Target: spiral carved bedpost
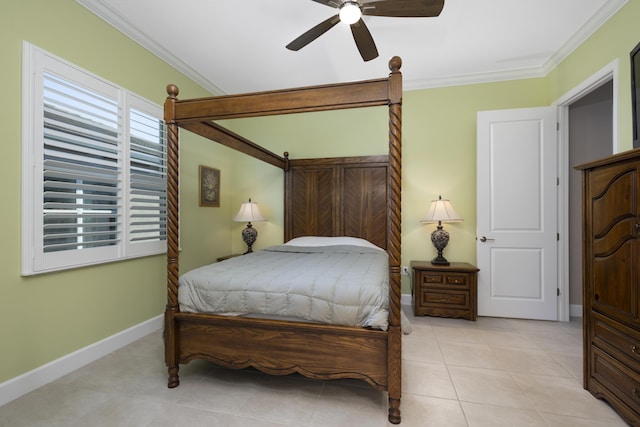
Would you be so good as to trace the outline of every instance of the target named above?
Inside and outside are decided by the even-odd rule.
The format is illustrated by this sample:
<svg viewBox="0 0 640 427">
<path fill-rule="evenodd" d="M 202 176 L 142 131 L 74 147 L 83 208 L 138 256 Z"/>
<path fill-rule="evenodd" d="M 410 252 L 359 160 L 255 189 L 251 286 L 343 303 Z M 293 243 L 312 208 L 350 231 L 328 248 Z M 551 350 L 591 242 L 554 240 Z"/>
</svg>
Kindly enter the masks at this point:
<svg viewBox="0 0 640 427">
<path fill-rule="evenodd" d="M 168 96 L 164 105 L 164 117 L 167 127 L 167 161 L 168 165 L 167 180 L 167 281 L 167 302 L 165 310 L 165 328 L 164 332 L 165 346 L 165 362 L 169 373 L 168 387 L 173 388 L 179 385 L 177 353 L 177 345 L 174 316 L 178 309 L 179 250 L 179 188 L 178 183 L 179 155 L 178 127 L 175 121 L 175 104 L 179 91 L 177 86 L 171 84 L 167 86 Z"/>
<path fill-rule="evenodd" d="M 402 76 L 400 70 L 402 62 L 400 57 L 394 56 L 389 62 L 390 73 L 389 80 L 389 167 L 388 193 L 389 201 L 388 217 L 387 248 L 389 256 L 389 286 L 390 290 L 389 301 L 390 308 L 389 317 L 388 356 L 388 376 L 389 422 L 396 424 L 401 422 L 400 409 L 401 387 L 401 349 L 402 345 L 401 312 L 401 191 L 401 151 L 402 93 Z"/>
</svg>

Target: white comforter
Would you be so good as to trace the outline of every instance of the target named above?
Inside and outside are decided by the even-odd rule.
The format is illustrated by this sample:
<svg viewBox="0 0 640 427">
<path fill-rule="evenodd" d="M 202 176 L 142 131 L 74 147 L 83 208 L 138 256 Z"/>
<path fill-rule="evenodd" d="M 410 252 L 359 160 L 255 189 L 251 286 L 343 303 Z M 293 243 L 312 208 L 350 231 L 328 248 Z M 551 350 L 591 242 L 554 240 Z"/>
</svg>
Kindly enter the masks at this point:
<svg viewBox="0 0 640 427">
<path fill-rule="evenodd" d="M 388 326 L 388 263 L 386 251 L 379 249 L 346 245 L 319 247 L 301 247 L 281 245 L 209 265 L 188 272 L 180 277 L 179 296 L 180 310 L 188 312 L 205 312 L 232 315 L 272 315 L 296 318 L 314 322 L 342 325 L 369 327 L 386 330 Z"/>
</svg>

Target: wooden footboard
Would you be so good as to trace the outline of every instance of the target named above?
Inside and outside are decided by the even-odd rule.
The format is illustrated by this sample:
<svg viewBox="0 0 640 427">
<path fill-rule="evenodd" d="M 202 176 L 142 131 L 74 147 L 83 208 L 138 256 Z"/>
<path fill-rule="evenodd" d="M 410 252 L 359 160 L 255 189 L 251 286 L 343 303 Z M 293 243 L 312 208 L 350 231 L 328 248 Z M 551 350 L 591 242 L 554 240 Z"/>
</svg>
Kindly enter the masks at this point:
<svg viewBox="0 0 640 427">
<path fill-rule="evenodd" d="M 169 386 L 178 386 L 178 364 L 184 364 L 195 359 L 204 359 L 227 368 L 238 369 L 252 367 L 271 375 L 283 375 L 295 373 L 315 379 L 353 378 L 363 380 L 378 390 L 388 390 L 387 356 L 388 332 L 359 328 L 286 321 L 231 317 L 206 314 L 184 313 L 169 314 L 174 320 L 173 333 L 166 334 L 168 355 L 167 364 L 170 373 Z"/>
</svg>

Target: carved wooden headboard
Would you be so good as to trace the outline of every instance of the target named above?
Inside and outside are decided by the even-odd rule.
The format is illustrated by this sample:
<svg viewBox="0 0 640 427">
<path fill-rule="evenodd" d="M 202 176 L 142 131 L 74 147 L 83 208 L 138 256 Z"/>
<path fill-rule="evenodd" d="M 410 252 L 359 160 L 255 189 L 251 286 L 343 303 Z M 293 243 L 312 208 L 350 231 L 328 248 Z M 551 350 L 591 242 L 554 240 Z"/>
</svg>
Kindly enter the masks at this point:
<svg viewBox="0 0 640 427">
<path fill-rule="evenodd" d="M 363 238 L 382 248 L 387 249 L 388 187 L 388 156 L 366 156 L 364 157 L 352 157 L 290 160 L 289 167 L 285 172 L 285 240 L 301 236 L 346 236 Z"/>
</svg>

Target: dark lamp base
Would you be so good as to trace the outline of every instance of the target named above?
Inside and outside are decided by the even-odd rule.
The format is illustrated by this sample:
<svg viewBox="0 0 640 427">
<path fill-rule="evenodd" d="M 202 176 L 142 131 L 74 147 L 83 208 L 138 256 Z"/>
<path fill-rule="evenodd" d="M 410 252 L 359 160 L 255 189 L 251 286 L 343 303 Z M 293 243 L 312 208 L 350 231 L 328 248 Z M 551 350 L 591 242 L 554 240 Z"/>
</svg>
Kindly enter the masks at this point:
<svg viewBox="0 0 640 427">
<path fill-rule="evenodd" d="M 446 258 L 444 258 L 442 254 L 444 249 L 447 245 L 449 240 L 449 233 L 445 230 L 443 228 L 439 221 L 437 228 L 432 232 L 431 236 L 431 240 L 433 244 L 437 251 L 437 255 L 431 262 L 432 264 L 437 265 L 450 265 Z"/>
<path fill-rule="evenodd" d="M 242 232 L 242 237 L 244 241 L 248 248 L 248 250 L 243 254 L 253 253 L 252 246 L 255 242 L 258 234 L 257 230 L 253 228 L 251 223 L 249 222 L 246 227 Z"/>
<path fill-rule="evenodd" d="M 437 265 L 450 265 L 450 264 L 447 259 L 441 256 L 438 256 L 431 260 L 431 262 L 432 264 Z"/>
</svg>

